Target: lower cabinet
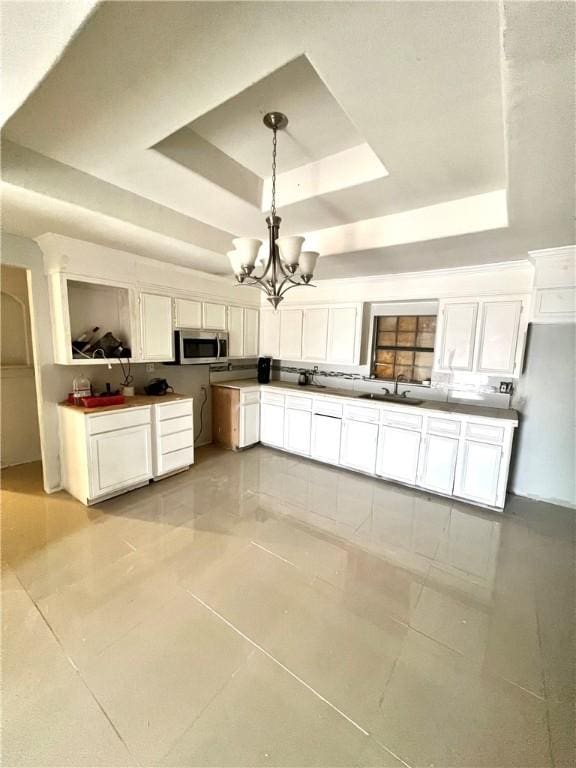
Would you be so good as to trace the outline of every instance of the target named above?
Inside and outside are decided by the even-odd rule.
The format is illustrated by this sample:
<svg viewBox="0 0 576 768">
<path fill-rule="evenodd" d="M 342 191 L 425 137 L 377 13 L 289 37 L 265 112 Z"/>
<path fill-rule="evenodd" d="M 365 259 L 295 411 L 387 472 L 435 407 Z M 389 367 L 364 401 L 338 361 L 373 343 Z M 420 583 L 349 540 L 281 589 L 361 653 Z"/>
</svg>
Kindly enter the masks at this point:
<svg viewBox="0 0 576 768">
<path fill-rule="evenodd" d="M 260 440 L 264 443 L 276 447 L 284 448 L 284 405 L 277 405 L 269 403 L 262 403 L 260 414 Z"/>
<path fill-rule="evenodd" d="M 338 464 L 339 460 L 341 438 L 342 422 L 341 418 L 332 416 L 317 414 L 313 414 L 312 421 L 311 456 L 315 459 L 325 462 L 334 464 Z"/>
<path fill-rule="evenodd" d="M 411 430 L 388 426 L 381 426 L 380 431 L 376 473 L 381 476 L 413 485 L 416 483 L 421 437 L 420 431 Z"/>
<path fill-rule="evenodd" d="M 340 451 L 340 464 L 347 467 L 372 474 L 375 473 L 378 438 L 379 424 L 350 420 L 344 420 L 342 428 L 342 435 Z"/>
<path fill-rule="evenodd" d="M 184 399 L 176 401 L 153 405 L 153 431 L 154 459 L 153 474 L 155 479 L 187 468 L 194 463 L 194 442 L 193 399 Z"/>
<path fill-rule="evenodd" d="M 152 460 L 151 429 L 149 424 L 125 429 L 120 429 L 89 436 L 90 499 L 147 482 L 152 474 Z"/>
<path fill-rule="evenodd" d="M 492 506 L 497 506 L 498 484 L 501 470 L 502 446 L 466 440 L 462 444 L 458 461 L 454 491 L 454 495 L 467 499 Z"/>
<path fill-rule="evenodd" d="M 424 437 L 422 441 L 416 484 L 421 487 L 449 495 L 453 494 L 455 472 L 459 443 L 459 439 L 429 434 Z"/>
<path fill-rule="evenodd" d="M 240 410 L 239 447 L 245 447 L 257 443 L 260 439 L 260 405 L 257 398 L 255 402 L 241 403 Z"/>
<path fill-rule="evenodd" d="M 286 408 L 285 415 L 285 427 L 284 446 L 286 450 L 305 455 L 310 455 L 312 419 L 312 414 L 308 411 L 298 409 Z"/>
</svg>

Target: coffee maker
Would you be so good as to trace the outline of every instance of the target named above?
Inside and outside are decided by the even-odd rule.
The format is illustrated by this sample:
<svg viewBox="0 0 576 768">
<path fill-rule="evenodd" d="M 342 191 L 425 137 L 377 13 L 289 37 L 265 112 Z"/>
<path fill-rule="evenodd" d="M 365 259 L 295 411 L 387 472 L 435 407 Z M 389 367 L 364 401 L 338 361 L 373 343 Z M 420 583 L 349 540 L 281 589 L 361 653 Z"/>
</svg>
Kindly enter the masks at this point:
<svg viewBox="0 0 576 768">
<path fill-rule="evenodd" d="M 270 378 L 271 364 L 272 358 L 268 357 L 259 357 L 258 360 L 257 373 L 258 383 L 263 384 L 267 384 L 270 382 Z"/>
</svg>

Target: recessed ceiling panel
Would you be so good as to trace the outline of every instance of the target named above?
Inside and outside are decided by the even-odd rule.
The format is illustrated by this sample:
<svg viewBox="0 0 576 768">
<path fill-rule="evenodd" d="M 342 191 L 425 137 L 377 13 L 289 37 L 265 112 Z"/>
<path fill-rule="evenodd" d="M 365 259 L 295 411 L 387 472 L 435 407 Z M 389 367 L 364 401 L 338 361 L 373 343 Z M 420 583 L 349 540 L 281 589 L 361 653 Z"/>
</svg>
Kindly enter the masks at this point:
<svg viewBox="0 0 576 768">
<path fill-rule="evenodd" d="M 362 143 L 363 139 L 316 72 L 304 54 L 285 65 L 209 112 L 189 124 L 189 128 L 223 152 L 262 178 L 270 176 L 272 134 L 262 123 L 263 115 L 271 111 L 282 111 L 288 116 L 289 124 L 279 137 L 278 168 L 283 172 L 314 162 Z"/>
</svg>

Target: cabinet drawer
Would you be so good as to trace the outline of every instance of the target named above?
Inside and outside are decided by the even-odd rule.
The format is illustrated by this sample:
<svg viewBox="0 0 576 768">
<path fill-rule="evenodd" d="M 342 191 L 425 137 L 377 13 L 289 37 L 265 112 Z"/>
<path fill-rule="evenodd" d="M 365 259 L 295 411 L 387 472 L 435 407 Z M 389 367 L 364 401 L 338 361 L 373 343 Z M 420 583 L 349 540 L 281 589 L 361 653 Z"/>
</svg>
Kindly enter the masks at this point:
<svg viewBox="0 0 576 768">
<path fill-rule="evenodd" d="M 409 429 L 419 430 L 422 428 L 423 418 L 421 415 L 398 410 L 383 410 L 381 416 L 381 422 L 383 425 L 396 426 Z"/>
<path fill-rule="evenodd" d="M 298 410 L 302 410 L 311 411 L 312 407 L 312 398 L 303 397 L 295 396 L 286 396 L 286 407 Z"/>
<path fill-rule="evenodd" d="M 189 415 L 171 419 L 160 421 L 158 425 L 158 431 L 161 437 L 184 431 L 193 429 L 193 419 L 191 413 Z"/>
<path fill-rule="evenodd" d="M 194 451 L 192 447 L 188 447 L 163 455 L 159 458 L 159 473 L 162 474 L 170 472 L 190 465 L 194 463 Z"/>
<path fill-rule="evenodd" d="M 257 391 L 251 391 L 245 392 L 241 391 L 240 396 L 240 401 L 242 405 L 258 404 L 260 400 L 260 393 Z"/>
<path fill-rule="evenodd" d="M 359 421 L 369 423 L 379 423 L 380 419 L 380 410 L 377 408 L 372 408 L 350 405 L 346 405 L 344 408 L 344 418 L 356 421 Z"/>
<path fill-rule="evenodd" d="M 186 431 L 180 432 L 174 434 L 163 436 L 160 440 L 160 450 L 162 454 L 164 454 L 185 448 L 192 447 L 194 442 L 193 432 L 191 429 Z"/>
<path fill-rule="evenodd" d="M 139 408 L 133 408 L 100 414 L 88 415 L 88 434 L 92 435 L 147 424 L 151 423 L 151 415 L 150 406 Z"/>
<path fill-rule="evenodd" d="M 275 393 L 267 392 L 263 392 L 261 395 L 261 402 L 266 404 L 279 405 L 284 406 L 285 397 L 284 395 Z"/>
<path fill-rule="evenodd" d="M 502 443 L 504 439 L 505 429 L 502 427 L 495 425 L 479 423 L 468 423 L 466 427 L 466 436 L 477 440 L 495 443 Z"/>
<path fill-rule="evenodd" d="M 158 418 L 161 421 L 188 415 L 192 414 L 192 400 L 185 400 L 156 405 Z"/>
<path fill-rule="evenodd" d="M 317 399 L 314 399 L 313 406 L 314 413 L 322 415 L 333 416 L 340 418 L 342 417 L 342 403 L 337 401 Z"/>
<path fill-rule="evenodd" d="M 461 429 L 461 422 L 459 421 L 434 417 L 428 418 L 427 427 L 427 432 L 435 434 L 456 436 L 460 435 Z"/>
</svg>

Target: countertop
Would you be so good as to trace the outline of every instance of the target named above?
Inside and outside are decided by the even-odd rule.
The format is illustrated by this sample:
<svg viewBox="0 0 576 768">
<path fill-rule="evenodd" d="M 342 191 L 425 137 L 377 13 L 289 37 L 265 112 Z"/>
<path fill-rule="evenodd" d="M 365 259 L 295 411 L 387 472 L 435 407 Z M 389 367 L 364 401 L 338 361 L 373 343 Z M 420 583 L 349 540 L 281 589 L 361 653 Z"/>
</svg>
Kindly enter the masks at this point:
<svg viewBox="0 0 576 768">
<path fill-rule="evenodd" d="M 161 403 L 176 401 L 193 399 L 190 395 L 186 395 L 175 393 L 166 393 L 168 394 L 155 396 L 143 395 L 136 395 L 129 397 L 127 396 L 124 403 L 115 405 L 91 407 L 86 407 L 74 405 L 65 401 L 58 404 L 62 407 L 65 407 L 81 413 L 96 413 L 148 406 Z"/>
<path fill-rule="evenodd" d="M 361 393 L 351 392 L 350 390 L 334 388 L 324 388 L 313 385 L 302 386 L 291 382 L 273 381 L 264 385 L 260 384 L 254 379 L 213 382 L 212 385 L 237 389 L 253 389 L 261 387 L 292 390 L 317 396 L 327 396 L 347 398 L 365 404 L 374 404 L 380 406 L 391 406 L 408 407 L 419 410 L 435 411 L 460 415 L 470 415 L 483 418 L 498 419 L 518 423 L 518 412 L 513 409 L 503 409 L 486 406 L 452 402 L 426 401 L 417 406 L 406 404 L 382 401 L 363 400 L 358 397 Z"/>
</svg>

